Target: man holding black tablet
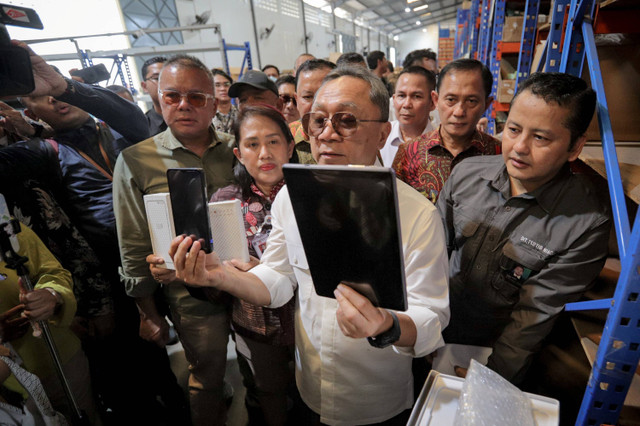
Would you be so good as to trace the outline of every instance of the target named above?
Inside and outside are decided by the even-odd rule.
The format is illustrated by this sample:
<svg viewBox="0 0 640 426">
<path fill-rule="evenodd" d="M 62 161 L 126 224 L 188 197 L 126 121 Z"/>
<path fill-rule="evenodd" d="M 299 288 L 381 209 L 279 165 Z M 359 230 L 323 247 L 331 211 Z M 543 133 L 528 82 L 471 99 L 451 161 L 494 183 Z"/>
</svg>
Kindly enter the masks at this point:
<svg viewBox="0 0 640 426">
<path fill-rule="evenodd" d="M 273 228 L 260 264 L 246 273 L 228 263 L 220 264 L 215 253 L 207 255 L 201 251 L 199 243 L 180 237 L 173 241 L 172 252 L 178 276 L 189 285 L 216 287 L 255 304 L 276 307 L 286 303 L 298 288 L 296 316 L 296 347 L 299 355 L 296 370 L 297 384 L 307 412 L 306 424 L 406 424 L 413 401 L 412 357 L 420 357 L 432 352 L 443 344 L 441 334 L 449 319 L 447 271 L 448 267 L 443 230 L 439 216 L 431 203 L 407 185 L 397 181 L 398 203 L 404 257 L 408 310 L 397 313 L 374 307 L 368 299 L 343 284 L 337 287 L 334 299 L 321 297 L 316 294 L 286 186 L 281 190 L 272 207 Z M 310 138 L 313 156 L 320 165 L 376 165 L 376 155 L 385 142 L 390 130 L 388 119 L 388 95 L 383 83 L 361 68 L 344 67 L 330 72 L 317 94 L 312 108 L 303 121 Z M 233 262 L 240 268 L 250 267 Z"/>
</svg>

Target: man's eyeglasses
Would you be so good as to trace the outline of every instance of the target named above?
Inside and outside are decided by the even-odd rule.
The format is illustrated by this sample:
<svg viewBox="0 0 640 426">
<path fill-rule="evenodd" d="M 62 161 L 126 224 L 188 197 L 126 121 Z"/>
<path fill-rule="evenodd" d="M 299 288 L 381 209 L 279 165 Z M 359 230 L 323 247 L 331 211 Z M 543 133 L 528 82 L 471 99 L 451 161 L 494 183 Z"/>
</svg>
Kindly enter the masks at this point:
<svg viewBox="0 0 640 426">
<path fill-rule="evenodd" d="M 163 100 L 166 104 L 171 105 L 179 104 L 183 98 L 186 98 L 187 102 L 191 105 L 198 108 L 207 106 L 208 99 L 214 99 L 214 95 L 198 92 L 180 93 L 180 92 L 168 90 L 164 91 L 159 89 L 158 92 L 161 96 Z"/>
<path fill-rule="evenodd" d="M 230 87 L 231 85 L 231 83 L 227 81 L 226 82 L 216 83 L 214 84 L 215 88 Z"/>
<path fill-rule="evenodd" d="M 387 121 L 383 120 L 366 120 L 356 118 L 353 114 L 346 112 L 340 112 L 335 114 L 330 118 L 327 117 L 325 113 L 317 112 L 310 112 L 303 115 L 302 120 L 303 129 L 307 135 L 315 137 L 319 136 L 322 133 L 326 126 L 327 122 L 331 121 L 332 127 L 336 133 L 342 137 L 348 137 L 356 132 L 360 123 L 365 122 L 374 122 L 383 123 Z"/>
<path fill-rule="evenodd" d="M 145 81 L 152 81 L 156 83 L 158 82 L 159 78 L 159 76 L 157 75 L 153 75 L 153 76 L 145 78 Z"/>
<path fill-rule="evenodd" d="M 285 95 L 279 95 L 280 98 L 283 102 L 286 105 L 291 102 L 292 102 L 294 106 L 297 106 L 297 102 L 295 96 Z"/>
</svg>

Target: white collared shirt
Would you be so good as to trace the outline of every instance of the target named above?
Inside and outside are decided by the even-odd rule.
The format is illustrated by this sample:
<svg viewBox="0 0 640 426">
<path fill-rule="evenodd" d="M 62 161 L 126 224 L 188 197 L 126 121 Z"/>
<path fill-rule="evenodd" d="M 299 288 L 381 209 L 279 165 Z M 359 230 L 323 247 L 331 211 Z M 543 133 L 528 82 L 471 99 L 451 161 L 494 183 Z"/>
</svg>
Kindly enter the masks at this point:
<svg viewBox="0 0 640 426">
<path fill-rule="evenodd" d="M 382 158 L 384 167 L 391 167 L 399 146 L 401 143 L 407 142 L 402 138 L 402 134 L 400 128 L 400 124 L 398 120 L 391 121 L 392 126 L 391 131 L 384 146 L 380 151 L 381 158 Z M 430 121 L 428 121 L 426 127 L 421 134 L 425 134 L 435 129 Z"/>
<path fill-rule="evenodd" d="M 320 415 L 322 423 L 340 425 L 366 424 L 382 422 L 410 408 L 413 402 L 412 357 L 425 356 L 444 344 L 441 333 L 449 322 L 448 279 L 448 262 L 441 219 L 433 205 L 413 188 L 398 180 L 397 184 L 401 230 L 409 308 L 404 314 L 408 315 L 416 325 L 417 337 L 414 347 L 404 348 L 392 346 L 382 349 L 371 347 L 366 339 L 355 339 L 344 336 L 338 325 L 336 317 L 337 303 L 335 299 L 321 297 L 316 294 L 286 185 L 279 193 L 272 206 L 273 226 L 261 264 L 251 270 L 265 285 L 271 293 L 271 307 L 281 306 L 292 297 L 297 286 L 295 325 L 296 335 L 296 379 L 302 399 L 314 411 Z"/>
</svg>

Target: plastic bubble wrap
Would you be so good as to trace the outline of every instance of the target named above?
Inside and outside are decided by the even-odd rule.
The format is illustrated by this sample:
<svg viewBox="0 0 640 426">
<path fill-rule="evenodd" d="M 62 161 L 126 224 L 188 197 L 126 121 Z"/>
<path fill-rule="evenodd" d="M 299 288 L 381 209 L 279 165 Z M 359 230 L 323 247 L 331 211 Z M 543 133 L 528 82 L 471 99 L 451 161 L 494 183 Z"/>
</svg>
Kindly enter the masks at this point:
<svg viewBox="0 0 640 426">
<path fill-rule="evenodd" d="M 530 400 L 525 394 L 498 374 L 475 360 L 472 359 L 460 396 L 454 424 L 458 426 L 483 426 L 504 425 L 535 426 L 532 407 Z"/>
</svg>

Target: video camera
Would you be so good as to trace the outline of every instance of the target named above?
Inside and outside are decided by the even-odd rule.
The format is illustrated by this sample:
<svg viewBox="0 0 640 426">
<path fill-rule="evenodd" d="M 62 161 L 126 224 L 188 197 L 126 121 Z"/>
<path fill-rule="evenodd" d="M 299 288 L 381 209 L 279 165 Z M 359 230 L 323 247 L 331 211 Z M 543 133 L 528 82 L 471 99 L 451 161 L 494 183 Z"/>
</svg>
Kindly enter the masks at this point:
<svg viewBox="0 0 640 426">
<path fill-rule="evenodd" d="M 35 85 L 29 53 L 25 49 L 12 45 L 10 37 L 4 25 L 8 25 L 39 29 L 43 29 L 43 25 L 35 10 L 23 7 L 0 3 L 0 97 L 7 96 L 25 95 L 31 92 L 35 89 Z"/>
</svg>

